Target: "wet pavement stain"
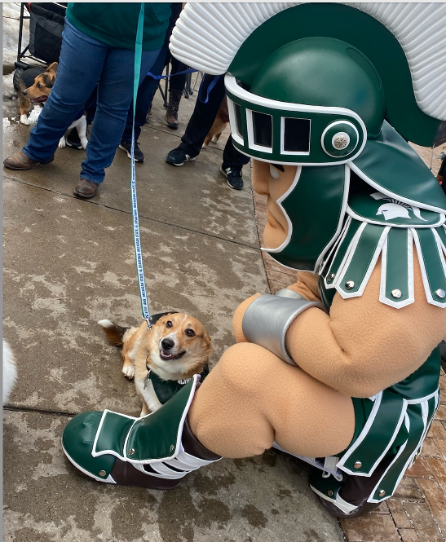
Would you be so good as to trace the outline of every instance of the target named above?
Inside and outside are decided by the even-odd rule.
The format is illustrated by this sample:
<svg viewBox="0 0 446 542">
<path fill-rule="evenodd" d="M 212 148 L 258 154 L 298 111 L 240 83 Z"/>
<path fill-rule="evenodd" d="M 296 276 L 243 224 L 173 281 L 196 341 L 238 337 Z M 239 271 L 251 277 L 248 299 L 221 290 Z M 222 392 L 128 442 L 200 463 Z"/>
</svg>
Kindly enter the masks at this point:
<svg viewBox="0 0 446 542">
<path fill-rule="evenodd" d="M 268 520 L 265 514 L 260 510 L 253 505 L 249 504 L 244 507 L 241 512 L 242 517 L 246 518 L 252 527 L 263 528 L 267 526 Z"/>
</svg>

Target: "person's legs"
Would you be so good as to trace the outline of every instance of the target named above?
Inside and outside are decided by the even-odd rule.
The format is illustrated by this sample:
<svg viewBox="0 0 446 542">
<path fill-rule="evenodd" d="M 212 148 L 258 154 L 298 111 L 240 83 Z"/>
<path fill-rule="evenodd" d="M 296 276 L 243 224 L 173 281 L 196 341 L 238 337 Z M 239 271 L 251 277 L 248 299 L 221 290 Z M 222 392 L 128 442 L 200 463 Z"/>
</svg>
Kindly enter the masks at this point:
<svg viewBox="0 0 446 542">
<path fill-rule="evenodd" d="M 105 60 L 102 74 L 99 82 L 97 108 L 93 125 L 91 130 L 89 143 L 87 147 L 87 158 L 82 164 L 80 178 L 96 184 L 103 182 L 105 174 L 104 169 L 110 166 L 121 139 L 133 93 L 134 51 L 124 49 L 110 48 Z M 152 66 L 160 50 L 154 51 L 143 51 L 141 65 L 141 81 Z"/>
<path fill-rule="evenodd" d="M 223 153 L 223 160 L 222 167 L 223 169 L 232 168 L 236 168 L 241 170 L 243 166 L 249 163 L 250 159 L 251 158 L 241 153 L 234 147 L 232 137 L 228 137 Z"/>
<path fill-rule="evenodd" d="M 93 90 L 101 74 L 103 63 L 107 53 L 107 45 L 83 33 L 66 21 L 63 36 L 62 46 L 55 84 L 34 128 L 32 129 L 29 140 L 23 151 L 30 159 L 39 162 L 44 162 L 50 159 L 53 155 L 61 138 L 78 113 L 82 108 Z M 82 56 L 78 52 L 82 50 Z"/>
<path fill-rule="evenodd" d="M 142 127 L 146 120 L 147 113 L 151 105 L 158 86 L 158 80 L 146 75 L 141 83 L 138 92 L 135 113 L 135 142 L 138 141 Z M 161 75 L 163 70 L 166 56 L 168 51 L 168 47 L 162 47 L 150 71 L 154 75 Z M 133 117 L 133 99 L 128 110 L 125 128 L 122 137 L 122 141 L 131 142 L 132 137 Z"/>
<path fill-rule="evenodd" d="M 171 77 L 169 81 L 169 88 L 170 92 L 175 91 L 183 91 L 186 82 L 187 74 L 175 75 L 181 72 L 188 70 L 190 67 L 175 58 L 176 57 L 171 57 Z"/>
<path fill-rule="evenodd" d="M 260 346 L 248 343 L 239 343 L 229 348 L 197 391 L 188 414 L 189 422 L 192 432 L 202 445 L 216 454 L 232 458 L 240 458 L 261 454 L 276 442 L 284 449 L 296 455 L 314 457 L 325 457 L 341 452 L 349 445 L 354 435 L 355 421 L 353 402 L 350 398 L 317 381 L 297 367 L 291 366 Z"/>
<path fill-rule="evenodd" d="M 225 94 L 224 77 L 205 74 L 201 83 L 194 111 L 190 119 L 185 132 L 181 139 L 180 147 L 192 157 L 196 156 L 200 153 L 204 140 L 210 129 L 215 119 L 222 101 Z M 212 89 L 208 92 L 209 87 L 214 81 L 216 77 L 218 78 Z"/>
<path fill-rule="evenodd" d="M 232 137 L 229 136 L 224 149 L 223 156 L 223 163 L 220 171 L 226 176 L 228 185 L 232 188 L 240 190 L 242 189 L 244 184 L 242 174 L 242 167 L 249 162 L 250 158 L 247 156 L 242 154 L 234 147 Z"/>
<path fill-rule="evenodd" d="M 171 56 L 171 69 L 169 83 L 169 100 L 166 115 L 166 122 L 169 127 L 173 129 L 177 129 L 179 125 L 178 118 L 178 112 L 186 81 L 186 74 L 176 75 L 188 69 L 188 66 Z"/>
</svg>

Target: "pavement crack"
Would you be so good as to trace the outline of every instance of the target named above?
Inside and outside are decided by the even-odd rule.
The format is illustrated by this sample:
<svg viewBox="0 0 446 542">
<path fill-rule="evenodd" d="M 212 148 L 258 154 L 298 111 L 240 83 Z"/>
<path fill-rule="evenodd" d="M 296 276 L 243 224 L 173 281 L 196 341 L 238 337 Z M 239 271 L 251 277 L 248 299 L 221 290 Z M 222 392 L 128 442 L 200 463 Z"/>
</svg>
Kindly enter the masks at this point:
<svg viewBox="0 0 446 542">
<path fill-rule="evenodd" d="M 7 411 L 16 412 L 22 412 L 37 413 L 47 415 L 54 415 L 67 417 L 71 417 L 76 416 L 80 412 L 64 412 L 48 409 L 39 409 L 22 406 L 15 406 L 10 405 L 6 406 L 3 406 L 3 410 Z"/>
<path fill-rule="evenodd" d="M 139 218 L 148 220 L 157 223 L 166 225 L 177 228 L 181 230 L 197 234 L 231 243 L 254 250 L 260 251 L 260 247 L 241 242 L 206 232 L 196 230 L 177 224 L 157 219 L 141 214 L 139 214 Z M 56 191 L 48 188 L 42 187 L 26 181 L 12 177 L 4 176 L 5 179 L 23 184 L 55 194 L 57 194 L 63 197 L 74 199 L 86 204 L 91 204 L 128 215 L 132 215 L 131 211 L 124 210 L 90 200 L 82 200 L 72 195 Z"/>
</svg>

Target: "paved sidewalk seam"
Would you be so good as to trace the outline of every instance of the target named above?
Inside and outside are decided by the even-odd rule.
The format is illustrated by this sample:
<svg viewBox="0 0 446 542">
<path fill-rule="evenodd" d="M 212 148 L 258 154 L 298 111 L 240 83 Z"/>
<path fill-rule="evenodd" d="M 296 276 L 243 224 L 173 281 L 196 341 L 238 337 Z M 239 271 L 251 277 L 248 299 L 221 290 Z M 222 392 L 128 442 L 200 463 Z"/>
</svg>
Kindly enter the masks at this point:
<svg viewBox="0 0 446 542">
<path fill-rule="evenodd" d="M 236 241 L 232 239 L 222 237 L 198 230 L 196 230 L 172 223 L 149 217 L 143 214 L 139 213 L 139 218 L 153 222 L 177 228 L 182 230 L 212 238 L 231 243 L 254 250 L 261 251 L 260 246 L 256 246 Z M 93 201 L 94 200 L 83 200 L 73 195 L 55 191 L 17 178 L 4 175 L 2 178 L 14 182 L 16 182 L 52 193 L 64 197 L 70 198 L 86 204 L 91 204 L 107 209 L 132 216 L 131 210 L 127 211 Z"/>
</svg>

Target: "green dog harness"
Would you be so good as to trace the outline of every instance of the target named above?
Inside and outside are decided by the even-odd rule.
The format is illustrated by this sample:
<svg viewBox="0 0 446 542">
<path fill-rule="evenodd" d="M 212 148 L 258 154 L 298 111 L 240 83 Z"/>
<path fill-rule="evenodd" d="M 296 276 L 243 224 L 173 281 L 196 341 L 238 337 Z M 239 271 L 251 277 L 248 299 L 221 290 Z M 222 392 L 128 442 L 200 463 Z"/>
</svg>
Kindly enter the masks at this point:
<svg viewBox="0 0 446 542">
<path fill-rule="evenodd" d="M 160 403 L 163 405 L 184 387 L 192 379 L 176 380 L 163 380 L 152 370 L 149 368 L 147 379 L 151 382 L 156 395 Z M 200 383 L 204 380 L 209 373 L 209 368 L 207 365 L 204 370 L 200 374 Z"/>
</svg>

